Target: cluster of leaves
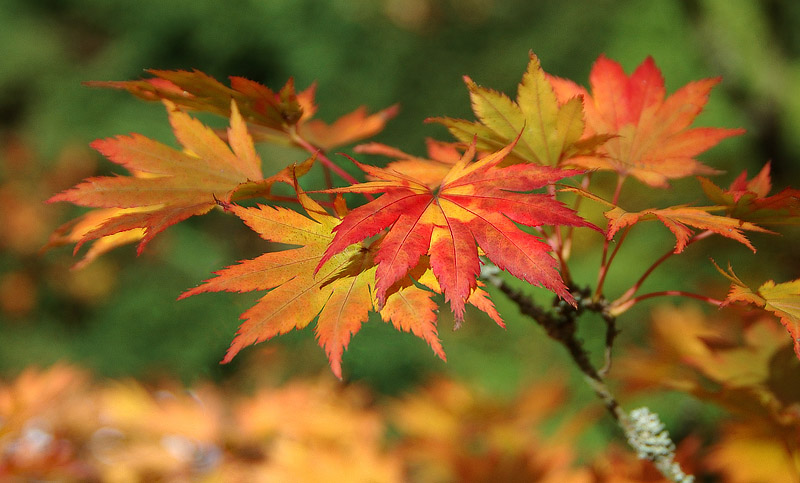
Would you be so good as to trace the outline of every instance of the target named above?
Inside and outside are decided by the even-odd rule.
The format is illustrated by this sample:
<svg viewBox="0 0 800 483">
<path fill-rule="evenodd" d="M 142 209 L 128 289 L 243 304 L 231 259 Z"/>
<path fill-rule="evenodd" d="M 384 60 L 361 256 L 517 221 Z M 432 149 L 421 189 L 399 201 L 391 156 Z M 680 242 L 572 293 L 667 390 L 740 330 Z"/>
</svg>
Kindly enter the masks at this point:
<svg viewBox="0 0 800 483">
<path fill-rule="evenodd" d="M 603 234 L 603 255 L 592 300 L 607 317 L 616 317 L 639 301 L 658 295 L 687 295 L 721 304 L 712 297 L 673 290 L 635 296 L 643 281 L 667 257 L 681 252 L 690 244 L 716 233 L 755 249 L 743 231 L 769 232 L 761 223 L 798 223 L 798 191 L 789 189 L 771 197 L 768 168 L 748 183 L 744 174 L 726 191 L 703 177 L 700 182 L 715 206 L 681 205 L 630 211 L 622 207 L 622 185 L 629 176 L 653 188 L 667 188 L 670 180 L 718 172 L 694 158 L 742 129 L 691 128 L 718 79 L 693 81 L 667 97 L 662 75 L 649 57 L 628 77 L 618 63 L 601 56 L 592 69 L 589 89 L 545 73 L 533 53 L 514 100 L 464 77 L 477 121 L 433 117 L 430 121 L 444 125 L 458 141 L 451 143 L 429 141 L 429 159 L 412 156 L 392 147 L 373 143 L 357 147 L 355 151 L 392 157 L 394 161 L 382 168 L 353 160 L 368 180 L 360 183 L 325 155 L 327 150 L 369 137 L 382 129 L 395 107 L 368 116 L 362 108 L 328 125 L 314 118 L 313 87 L 297 93 L 291 80 L 277 92 L 247 79 L 231 77 L 230 88 L 199 72 L 152 71 L 153 79 L 122 82 L 95 82 L 90 85 L 124 89 L 144 99 L 163 101 L 181 151 L 135 134 L 95 141 L 92 146 L 132 175 L 92 178 L 50 199 L 96 208 L 56 231 L 51 244 L 94 242 L 83 261 L 89 260 L 117 245 L 138 241 L 140 251 L 157 233 L 182 220 L 207 213 L 216 207 L 236 215 L 267 241 L 298 247 L 269 253 L 222 270 L 204 284 L 185 293 L 183 297 L 209 291 L 269 291 L 248 312 L 223 362 L 229 361 L 244 347 L 316 322 L 316 334 L 335 374 L 341 378 L 341 358 L 351 339 L 373 310 L 400 330 L 409 331 L 425 340 L 439 357 L 445 357 L 437 332 L 437 292 L 450 304 L 458 327 L 469 303 L 504 325 L 479 278 L 482 264 L 491 264 L 526 282 L 546 288 L 577 310 L 579 299 L 568 266 L 575 226 L 593 229 Z M 618 298 L 607 302 L 602 283 L 631 226 L 650 220 L 659 220 L 675 235 L 677 244 L 645 271 L 640 280 Z M 253 144 L 259 141 L 284 144 L 307 150 L 311 158 L 267 176 Z M 605 228 L 599 228 L 559 200 L 567 191 L 605 207 Z M 763 286 L 756 296 L 732 295 L 728 301 L 746 300 L 776 312 L 797 339 L 797 312 L 777 305 Z M 329 180 L 334 173 L 350 185 L 304 192 L 298 180 L 318 162 Z M 185 113 L 190 110 L 211 112 L 230 118 L 228 131 L 216 132 Z M 610 170 L 619 180 L 611 200 L 603 199 L 591 173 Z M 365 203 L 349 210 L 342 194 L 363 195 Z M 781 286 L 780 298 L 798 298 L 797 283 Z M 280 183 L 294 187 L 295 196 L 280 195 L 274 188 Z M 271 203 L 248 207 L 239 203 L 254 198 Z M 295 202 L 303 212 L 285 207 Z M 613 251 L 607 251 L 619 232 Z M 559 184 L 574 177 L 572 185 Z"/>
<path fill-rule="evenodd" d="M 246 381 L 247 393 L 240 392 L 241 381 L 221 387 L 202 383 L 188 390 L 169 380 L 148 386 L 132 381 L 94 381 L 86 372 L 69 366 L 55 366 L 44 371 L 29 368 L 13 380 L 0 383 L 0 415 L 5 422 L 0 435 L 0 478 L 70 481 L 219 480 L 336 481 L 337 474 L 350 481 L 465 481 L 510 480 L 589 483 L 662 481 L 653 468 L 615 445 L 588 457 L 575 443 L 596 421 L 600 412 L 587 408 L 565 418 L 561 409 L 571 398 L 563 377 L 537 382 L 510 399 L 491 395 L 453 380 L 435 379 L 416 392 L 385 399 L 352 384 L 344 388 L 325 376 L 277 385 L 264 378 L 264 370 L 253 368 L 256 379 Z M 695 474 L 725 482 L 792 481 L 797 469 L 798 395 L 794 384 L 800 368 L 779 328 L 762 315 L 741 324 L 707 318 L 696 308 L 663 306 L 654 313 L 653 354 L 636 348 L 619 361 L 619 374 L 629 396 L 659 387 L 682 390 L 716 403 L 731 413 L 711 435 L 694 429 L 678 444 L 678 461 Z M 283 356 L 271 350 L 268 359 L 278 370 Z"/>
<path fill-rule="evenodd" d="M 768 315 L 759 311 L 742 312 L 733 317 L 709 317 L 696 307 L 662 306 L 653 312 L 651 349 L 631 348 L 619 362 L 618 375 L 626 385 L 628 394 L 635 394 L 660 388 L 685 392 L 721 407 L 731 415 L 711 437 L 717 439 L 705 458 L 705 467 L 724 476 L 725 481 L 740 482 L 767 481 L 782 482 L 796 481 L 800 474 L 800 395 L 796 382 L 800 374 L 800 362 L 794 355 L 791 345 Z"/>
<path fill-rule="evenodd" d="M 112 481 L 230 481 L 328 481 L 330 475 L 348 475 L 349 481 L 401 481 L 401 465 L 397 455 L 383 449 L 385 428 L 381 416 L 367 407 L 367 393 L 356 388 L 342 391 L 330 381 L 298 381 L 280 388 L 265 387 L 249 397 L 206 384 L 189 391 L 170 381 L 149 389 L 133 381 L 110 381 L 102 384 L 94 383 L 86 373 L 69 366 L 55 366 L 46 371 L 26 370 L 14 380 L 0 386 L 0 413 L 5 421 L 0 436 L 0 477 L 5 480 Z M 296 409 L 287 415 L 285 407 Z"/>
</svg>

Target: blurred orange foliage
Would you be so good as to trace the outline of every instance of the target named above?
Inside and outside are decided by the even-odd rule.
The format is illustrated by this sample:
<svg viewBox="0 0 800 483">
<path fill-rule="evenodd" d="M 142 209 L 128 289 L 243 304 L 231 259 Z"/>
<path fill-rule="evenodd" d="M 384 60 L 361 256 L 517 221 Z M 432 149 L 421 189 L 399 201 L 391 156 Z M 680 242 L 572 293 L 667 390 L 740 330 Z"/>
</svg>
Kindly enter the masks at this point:
<svg viewBox="0 0 800 483">
<path fill-rule="evenodd" d="M 773 317 L 760 312 L 743 314 L 739 317 L 729 317 L 732 310 L 726 309 L 725 316 L 712 317 L 691 306 L 681 307 L 663 307 L 653 312 L 652 351 L 630 349 L 617 366 L 621 379 L 627 383 L 629 390 L 638 391 L 663 388 L 687 392 L 700 399 L 714 403 L 727 410 L 732 415 L 718 429 L 717 439 L 712 445 L 704 463 L 705 467 L 730 482 L 794 482 L 800 480 L 800 385 L 800 363 L 794 355 L 791 342 Z"/>
<path fill-rule="evenodd" d="M 14 133 L 6 133 L 0 139 L 0 223 L 3 232 L 0 238 L 0 253 L 3 257 L 3 265 L 0 269 L 0 319 L 18 321 L 34 318 L 35 310 L 40 307 L 43 291 L 49 290 L 81 303 L 91 303 L 103 299 L 113 288 L 116 275 L 112 263 L 103 259 L 82 272 L 66 270 L 74 262 L 66 252 L 53 263 L 44 264 L 39 256 L 43 247 L 72 242 L 49 235 L 68 213 L 66 208 L 48 207 L 44 202 L 55 191 L 64 189 L 96 171 L 96 164 L 89 150 L 78 146 L 66 146 L 53 161 L 47 162 L 37 156 L 32 148 Z M 90 252 L 79 265 L 84 266 L 96 256 Z"/>
<path fill-rule="evenodd" d="M 569 483 L 627 483 L 664 481 L 652 465 L 615 443 L 587 460 L 575 444 L 584 429 L 596 423 L 598 411 L 579 411 L 565 420 L 559 412 L 569 397 L 562 378 L 537 383 L 508 401 L 452 380 L 440 379 L 404 396 L 386 399 L 354 385 L 344 386 L 327 375 L 277 386 L 266 383 L 247 395 L 239 389 L 202 384 L 191 390 L 169 381 L 150 386 L 134 381 L 96 381 L 79 368 L 59 364 L 45 370 L 29 369 L 0 387 L 0 480 L 109 481 L 113 482 L 166 481 L 250 482 L 255 481 L 334 482 L 453 482 L 525 481 Z M 685 468 L 699 476 L 709 471 L 724 482 L 791 481 L 775 427 L 734 419 L 721 427 L 718 440 L 705 449 L 699 437 L 686 437 L 678 446 L 677 457 Z M 784 430 L 796 423 L 785 419 Z"/>
</svg>

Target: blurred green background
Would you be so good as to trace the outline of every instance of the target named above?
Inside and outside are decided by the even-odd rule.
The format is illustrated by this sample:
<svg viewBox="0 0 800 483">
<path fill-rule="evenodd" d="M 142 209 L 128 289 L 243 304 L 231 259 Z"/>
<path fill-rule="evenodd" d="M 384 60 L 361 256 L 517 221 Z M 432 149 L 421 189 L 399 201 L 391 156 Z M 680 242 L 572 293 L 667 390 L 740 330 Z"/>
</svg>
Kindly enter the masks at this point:
<svg viewBox="0 0 800 483">
<path fill-rule="evenodd" d="M 198 69 L 222 80 L 231 75 L 244 76 L 277 89 L 291 76 L 301 89 L 317 80 L 318 118 L 330 121 L 362 104 L 374 111 L 399 102 L 402 111 L 376 139 L 415 154 L 424 154 L 424 137 L 451 140 L 444 128 L 421 122 L 432 115 L 473 119 L 462 74 L 513 96 L 531 50 L 539 56 L 546 71 L 585 84 L 593 61 L 601 52 L 621 62 L 628 72 L 651 54 L 665 76 L 669 93 L 696 78 L 724 76 L 697 125 L 747 128 L 747 135 L 725 141 L 700 159 L 727 173 L 716 179 L 724 187 L 745 167 L 753 174 L 771 159 L 777 189 L 797 181 L 800 146 L 800 3 L 795 1 L 697 0 L 498 1 L 494 0 L 231 0 L 227 2 L 188 0 L 0 0 L 0 177 L 3 220 L 26 210 L 25 223 L 0 227 L 0 373 L 11 374 L 28 365 L 45 365 L 58 360 L 76 361 L 105 376 L 177 377 L 185 381 L 225 378 L 273 344 L 287 346 L 290 371 L 277 377 L 316 372 L 328 365 L 310 330 L 290 334 L 244 351 L 227 367 L 218 364 L 238 325 L 238 316 L 256 300 L 258 294 L 212 294 L 175 302 L 182 291 L 209 277 L 213 270 L 261 253 L 264 245 L 234 219 L 217 214 L 183 223 L 164 232 L 137 258 L 132 247 L 119 249 L 78 273 L 68 269 L 74 261 L 68 248 L 38 254 L 52 228 L 81 211 L 67 206 L 43 205 L 43 200 L 94 172 L 115 172 L 111 165 L 86 147 L 95 138 L 136 132 L 175 144 L 162 108 L 120 92 L 82 87 L 86 80 L 129 80 L 145 76 L 145 69 Z M 442 310 L 440 330 L 449 363 L 438 361 L 423 342 L 373 319 L 355 338 L 343 359 L 346 376 L 389 394 L 411 387 L 433 372 L 448 372 L 501 393 L 509 393 L 558 366 L 571 367 L 566 356 L 498 293 L 493 297 L 509 328 L 502 331 L 479 313 L 471 313 L 462 330 L 453 333 L 447 309 Z M 644 289 L 703 290 L 706 283 L 723 296 L 725 284 L 706 259 L 711 248 L 718 263 L 734 262 L 740 275 L 785 280 L 797 277 L 798 258 L 790 237 L 775 239 L 753 235 L 755 244 L 774 244 L 755 255 L 727 240 L 708 242 L 707 250 L 692 250 L 665 265 Z M 648 263 L 674 244 L 665 229 L 653 226 L 649 234 L 633 235 L 609 279 L 608 292 L 616 296 L 637 278 Z M 676 181 L 671 191 L 642 190 L 630 182 L 628 195 L 643 207 L 705 201 L 695 179 Z M 595 282 L 600 243 L 587 236 L 588 247 L 576 249 L 575 278 L 589 285 Z M 635 340 L 646 327 L 646 307 L 622 319 L 623 340 Z M 283 165 L 304 157 L 304 153 L 264 149 L 264 158 Z M 587 319 L 582 330 L 598 354 L 603 324 Z"/>
</svg>

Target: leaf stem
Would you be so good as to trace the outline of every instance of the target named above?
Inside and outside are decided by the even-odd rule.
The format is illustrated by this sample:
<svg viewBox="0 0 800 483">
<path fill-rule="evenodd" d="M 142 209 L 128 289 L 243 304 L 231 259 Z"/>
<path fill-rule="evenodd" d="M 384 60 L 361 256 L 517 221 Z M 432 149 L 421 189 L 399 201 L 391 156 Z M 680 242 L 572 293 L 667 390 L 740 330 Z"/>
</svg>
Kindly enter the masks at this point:
<svg viewBox="0 0 800 483">
<path fill-rule="evenodd" d="M 613 302 L 610 309 L 612 314 L 620 314 L 619 310 L 624 307 L 625 310 L 639 302 L 646 299 L 662 296 L 682 296 L 697 299 L 708 303 L 712 305 L 719 306 L 723 304 L 723 301 L 707 296 L 690 292 L 678 290 L 667 290 L 663 291 L 659 291 L 643 294 L 618 304 Z"/>
<path fill-rule="evenodd" d="M 600 267 L 598 274 L 598 280 L 593 299 L 597 302 L 602 296 L 603 285 L 611 260 L 607 260 L 610 241 L 607 236 L 604 241 Z M 619 175 L 611 203 L 616 206 L 621 192 L 622 187 L 626 177 L 622 175 Z M 620 242 L 618 243 L 615 252 L 619 249 Z"/>
<path fill-rule="evenodd" d="M 290 132 L 290 137 L 293 142 L 311 154 L 316 154 L 318 160 L 325 166 L 344 180 L 352 184 L 358 184 L 357 180 L 343 169 L 328 158 L 322 149 L 311 144 L 297 133 L 296 129 L 292 129 Z M 371 196 L 367 194 L 366 197 L 371 200 Z"/>
<path fill-rule="evenodd" d="M 568 249 L 565 250 L 566 246 L 565 240 L 560 226 L 553 226 L 553 236 L 548 238 L 548 242 L 553 249 L 554 253 L 558 259 L 560 266 L 560 270 L 561 276 L 565 284 L 569 286 L 573 283 L 567 261 L 569 257 Z M 555 199 L 557 192 L 556 188 L 554 184 L 550 184 L 547 188 L 549 194 Z"/>
<path fill-rule="evenodd" d="M 602 291 L 604 283 L 612 262 L 629 232 L 631 227 L 626 227 L 616 244 L 607 261 L 601 265 L 598 275 L 597 287 L 594 296 L 594 300 L 597 301 L 602 297 Z M 603 257 L 605 260 L 606 254 L 605 250 Z M 607 246 L 603 248 L 607 251 Z"/>
<path fill-rule="evenodd" d="M 670 249 L 655 261 L 629 289 L 611 304 L 613 306 L 618 306 L 623 304 L 629 300 L 639 289 L 652 272 L 665 261 L 675 254 L 674 249 Z M 708 229 L 687 240 L 686 247 L 690 244 L 708 237 L 714 233 Z"/>
<path fill-rule="evenodd" d="M 567 233 L 563 245 L 563 250 L 565 259 L 569 259 L 573 240 L 573 236 L 575 227 L 570 225 L 567 229 Z M 591 173 L 586 173 L 582 179 L 580 185 L 582 190 L 587 191 L 590 184 L 591 178 Z M 576 198 L 573 207 L 574 212 L 578 212 L 583 198 L 582 196 L 576 196 Z"/>
<path fill-rule="evenodd" d="M 333 188 L 333 183 L 332 179 L 331 170 L 327 165 L 322 165 L 325 184 L 326 188 L 329 189 Z M 335 194 L 331 193 L 330 192 L 329 198 L 332 203 L 335 199 Z"/>
<path fill-rule="evenodd" d="M 617 205 L 623 184 L 627 176 L 619 175 L 618 180 L 612 199 L 612 204 Z"/>
</svg>

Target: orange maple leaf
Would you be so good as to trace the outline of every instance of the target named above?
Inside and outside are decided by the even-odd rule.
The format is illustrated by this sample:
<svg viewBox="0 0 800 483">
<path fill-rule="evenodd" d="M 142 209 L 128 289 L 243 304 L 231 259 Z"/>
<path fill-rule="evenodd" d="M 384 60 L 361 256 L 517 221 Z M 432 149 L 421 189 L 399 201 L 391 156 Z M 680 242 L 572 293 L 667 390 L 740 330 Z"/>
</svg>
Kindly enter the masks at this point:
<svg viewBox="0 0 800 483">
<path fill-rule="evenodd" d="M 225 207 L 240 218 L 263 238 L 275 242 L 300 246 L 293 249 L 266 253 L 252 260 L 246 260 L 217 272 L 216 277 L 181 295 L 181 299 L 198 293 L 221 291 L 241 292 L 261 290 L 270 290 L 257 304 L 242 314 L 244 320 L 222 362 L 227 364 L 243 348 L 295 329 L 302 329 L 317 317 L 316 334 L 320 344 L 326 351 L 334 374 L 341 379 L 341 357 L 351 337 L 367 319 L 373 305 L 369 285 L 374 282 L 374 269 L 368 252 L 355 246 L 341 253 L 324 266 L 318 276 L 312 275 L 332 237 L 332 228 L 338 223 L 338 219 L 327 214 L 322 207 L 305 195 L 299 193 L 300 200 L 311 219 L 287 208 L 260 205 L 251 209 L 232 204 Z M 438 344 L 434 327 L 430 340 Z"/>
<path fill-rule="evenodd" d="M 387 121 L 395 117 L 399 109 L 396 104 L 373 114 L 367 114 L 366 108 L 362 106 L 338 119 L 331 124 L 327 124 L 319 119 L 314 119 L 298 124 L 298 132 L 313 145 L 324 150 L 329 150 L 336 147 L 347 145 L 372 136 L 383 130 Z"/>
<path fill-rule="evenodd" d="M 58 227 L 51 235 L 47 243 L 41 250 L 68 244 L 76 244 L 75 253 L 77 253 L 79 246 L 86 235 L 100 227 L 111 219 L 130 213 L 150 211 L 149 207 L 139 208 L 109 208 L 93 210 L 77 218 L 71 220 Z M 80 269 L 85 267 L 103 254 L 119 246 L 141 241 L 145 234 L 145 228 L 135 228 L 130 230 L 122 231 L 101 238 L 95 241 L 79 261 L 73 265 L 72 269 Z"/>
<path fill-rule="evenodd" d="M 269 141 L 287 144 L 294 143 L 293 129 L 298 131 L 305 139 L 316 147 L 325 150 L 344 145 L 372 136 L 382 130 L 387 122 L 397 114 L 399 106 L 395 105 L 370 115 L 361 107 L 343 116 L 330 125 L 312 118 L 318 108 L 314 105 L 315 85 L 297 93 L 292 78 L 277 92 L 259 83 L 237 76 L 230 76 L 230 87 L 199 71 L 181 71 L 149 70 L 156 77 L 135 81 L 86 82 L 90 86 L 123 89 L 145 100 L 167 100 L 184 109 L 209 112 L 227 117 L 231 116 L 231 100 L 235 101 L 243 117 L 250 126 L 255 141 Z"/>
<path fill-rule="evenodd" d="M 349 343 L 351 336 L 358 332 L 374 306 L 375 267 L 371 251 L 363 245 L 354 245 L 321 262 L 326 249 L 334 237 L 332 230 L 341 220 L 326 213 L 324 209 L 302 191 L 298 191 L 298 198 L 310 218 L 285 208 L 262 206 L 247 208 L 232 204 L 226 206 L 264 239 L 274 242 L 300 246 L 292 249 L 267 253 L 216 272 L 217 277 L 181 295 L 181 299 L 198 293 L 222 291 L 237 292 L 270 290 L 257 304 L 241 315 L 245 319 L 222 362 L 227 363 L 243 348 L 295 329 L 303 329 L 317 317 L 315 330 L 320 346 L 324 348 L 334 374 L 341 379 L 341 358 Z M 406 282 L 394 290 L 380 315 L 399 330 L 410 332 L 426 341 L 440 358 L 446 359 L 436 330 L 436 305 L 429 299 L 432 294 Z M 489 302 L 489 308 L 479 300 L 474 300 L 474 304 L 494 317 L 496 313 Z M 321 270 L 315 274 L 314 269 L 319 266 Z"/>
<path fill-rule="evenodd" d="M 249 122 L 279 130 L 285 125 L 295 124 L 304 116 L 308 117 L 313 115 L 313 86 L 307 90 L 296 94 L 293 79 L 289 80 L 280 91 L 274 92 L 265 86 L 241 77 L 231 77 L 231 87 L 226 86 L 207 74 L 196 70 L 188 71 L 148 70 L 156 77 L 135 81 L 91 81 L 84 84 L 93 87 L 106 87 L 125 90 L 142 99 L 151 101 L 166 100 L 184 109 L 210 112 L 227 117 L 231 115 L 231 100 L 235 101 L 240 111 Z"/>
<path fill-rule="evenodd" d="M 235 102 L 231 101 L 231 124 L 228 130 L 228 144 L 221 140 L 211 129 L 179 110 L 170 101 L 165 101 L 173 130 L 184 151 L 177 150 L 137 134 L 94 141 L 91 145 L 113 162 L 133 171 L 136 176 L 95 177 L 50 198 L 49 202 L 68 201 L 81 206 L 124 209 L 81 235 L 76 248 L 88 241 L 136 229 L 145 229 L 138 248 L 139 252 L 158 233 L 170 226 L 192 216 L 205 214 L 215 206 L 218 199 L 226 200 L 258 196 L 269 198 L 272 185 L 277 182 L 291 183 L 291 168 L 287 168 L 266 180 L 261 173 L 261 162 Z M 313 161 L 309 159 L 297 171 L 302 174 L 307 171 Z"/>
<path fill-rule="evenodd" d="M 722 207 L 702 207 L 674 206 L 661 209 L 648 209 L 638 212 L 628 212 L 621 208 L 617 207 L 604 213 L 609 222 L 607 230 L 607 238 L 611 240 L 620 229 L 642 221 L 656 219 L 662 222 L 676 237 L 676 245 L 674 253 L 681 253 L 694 233 L 690 226 L 704 230 L 708 230 L 725 237 L 733 239 L 743 244 L 755 252 L 755 249 L 741 231 L 746 230 L 768 233 L 772 232 L 751 223 L 720 215 L 714 215 L 708 212 L 722 210 Z"/>
<path fill-rule="evenodd" d="M 376 295 L 380 306 L 385 303 L 388 289 L 419 263 L 420 257 L 427 254 L 433 271 L 458 321 L 463 318 L 465 303 L 475 288 L 480 266 L 477 245 L 500 268 L 532 284 L 544 286 L 569 302 L 575 302 L 556 269 L 558 263 L 550 255 L 551 247 L 535 236 L 520 230 L 514 223 L 535 227 L 545 224 L 594 227 L 549 195 L 520 193 L 534 190 L 581 171 L 563 170 L 530 164 L 496 168 L 514 148 L 514 143 L 472 164 L 476 149 L 474 143 L 437 186 L 432 188 L 425 183 L 392 170 L 378 168 L 356 163 L 366 174 L 377 180 L 325 191 L 337 193 L 386 193 L 381 197 L 351 211 L 335 229 L 336 235 L 317 268 L 352 244 L 373 236 L 390 227 L 377 250 Z"/>
<path fill-rule="evenodd" d="M 719 439 L 713 442 L 704 465 L 722 473 L 722 481 L 738 482 L 753 481 L 785 482 L 793 481 L 798 459 L 796 448 L 800 426 L 800 415 L 794 410 L 796 403 L 795 389 L 799 366 L 788 346 L 784 333 L 767 315 L 736 317 L 729 313 L 711 318 L 698 307 L 690 305 L 679 307 L 664 305 L 653 312 L 651 327 L 650 347 L 646 350 L 639 346 L 629 348 L 615 369 L 627 392 L 651 391 L 658 388 L 690 393 L 697 399 L 713 403 L 737 416 L 722 423 Z"/>
<path fill-rule="evenodd" d="M 353 150 L 357 153 L 380 155 L 396 159 L 385 167 L 424 182 L 432 187 L 438 186 L 441 181 L 458 161 L 462 155 L 452 144 L 436 141 L 432 139 L 425 139 L 429 158 L 422 158 L 408 154 L 398 149 L 379 143 L 369 143 L 356 146 Z"/>
<path fill-rule="evenodd" d="M 554 77 L 550 79 L 557 96 L 563 102 L 576 96 L 583 96 L 586 121 L 586 135 L 607 134 L 614 136 L 597 150 L 598 156 L 580 156 L 569 160 L 569 165 L 590 169 L 603 169 L 615 171 L 622 176 L 630 175 L 653 187 L 668 187 L 668 180 L 699 174 L 709 174 L 717 172 L 693 158 L 728 137 L 743 133 L 744 129 L 702 128 L 688 128 L 706 104 L 711 89 L 719 82 L 719 77 L 689 83 L 665 99 L 664 79 L 652 58 L 648 57 L 630 76 L 626 75 L 620 64 L 601 55 L 594 65 L 590 75 L 591 93 L 569 80 Z"/>
</svg>

